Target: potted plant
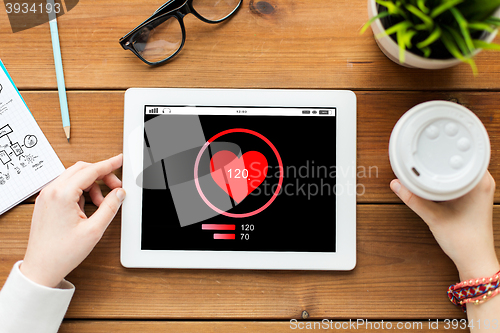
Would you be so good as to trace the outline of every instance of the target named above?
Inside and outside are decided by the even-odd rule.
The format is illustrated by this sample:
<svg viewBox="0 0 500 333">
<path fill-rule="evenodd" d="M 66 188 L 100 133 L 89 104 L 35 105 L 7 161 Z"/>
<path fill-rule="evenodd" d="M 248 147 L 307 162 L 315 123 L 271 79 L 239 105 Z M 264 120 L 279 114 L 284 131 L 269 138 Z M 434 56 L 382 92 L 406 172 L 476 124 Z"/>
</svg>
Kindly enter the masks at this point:
<svg viewBox="0 0 500 333">
<path fill-rule="evenodd" d="M 492 43 L 500 26 L 500 0 L 368 0 L 368 10 L 370 19 L 361 30 L 361 34 L 371 25 L 378 46 L 388 58 L 407 67 L 429 69 L 439 69 L 454 66 L 462 62 L 469 63 L 474 73 L 478 72 L 473 58 L 481 49 L 500 50 L 500 45 Z"/>
</svg>

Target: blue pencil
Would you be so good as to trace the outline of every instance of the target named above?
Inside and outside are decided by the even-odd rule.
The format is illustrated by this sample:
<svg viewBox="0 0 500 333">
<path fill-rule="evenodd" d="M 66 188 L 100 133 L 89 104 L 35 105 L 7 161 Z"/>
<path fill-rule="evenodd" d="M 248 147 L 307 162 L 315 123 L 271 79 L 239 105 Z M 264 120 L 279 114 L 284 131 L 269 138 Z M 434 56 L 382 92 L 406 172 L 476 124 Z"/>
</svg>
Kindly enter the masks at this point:
<svg viewBox="0 0 500 333">
<path fill-rule="evenodd" d="M 55 8 L 54 0 L 47 0 L 47 3 L 51 5 L 50 8 L 52 10 L 47 9 L 49 16 L 49 23 L 50 27 L 53 50 L 54 59 L 56 74 L 58 89 L 63 127 L 66 137 L 69 143 L 70 135 L 70 122 L 68 106 L 65 85 L 64 76 L 61 53 L 60 49 L 58 29 Z"/>
</svg>

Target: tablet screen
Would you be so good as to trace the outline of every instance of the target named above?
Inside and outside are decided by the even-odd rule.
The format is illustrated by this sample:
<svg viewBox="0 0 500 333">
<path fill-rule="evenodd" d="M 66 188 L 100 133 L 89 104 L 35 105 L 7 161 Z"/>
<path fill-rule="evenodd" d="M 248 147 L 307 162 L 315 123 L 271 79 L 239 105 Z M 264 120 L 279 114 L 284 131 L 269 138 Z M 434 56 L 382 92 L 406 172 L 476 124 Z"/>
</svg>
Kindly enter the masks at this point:
<svg viewBox="0 0 500 333">
<path fill-rule="evenodd" d="M 305 252 L 336 252 L 336 108 L 310 109 L 274 108 L 187 107 L 155 105 L 144 107 L 144 128 L 143 173 L 136 179 L 143 192 L 141 250 L 167 250 Z"/>
</svg>

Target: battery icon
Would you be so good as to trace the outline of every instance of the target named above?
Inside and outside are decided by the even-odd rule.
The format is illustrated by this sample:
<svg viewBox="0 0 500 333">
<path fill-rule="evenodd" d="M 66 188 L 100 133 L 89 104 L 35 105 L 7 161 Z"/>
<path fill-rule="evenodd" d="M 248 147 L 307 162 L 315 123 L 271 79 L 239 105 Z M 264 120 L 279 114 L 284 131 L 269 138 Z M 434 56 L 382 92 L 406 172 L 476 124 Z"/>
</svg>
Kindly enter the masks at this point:
<svg viewBox="0 0 500 333">
<path fill-rule="evenodd" d="M 310 114 L 310 110 L 304 110 L 303 109 L 302 114 Z"/>
<path fill-rule="evenodd" d="M 319 110 L 319 114 L 322 115 L 326 115 L 330 114 L 330 111 L 328 110 Z"/>
</svg>

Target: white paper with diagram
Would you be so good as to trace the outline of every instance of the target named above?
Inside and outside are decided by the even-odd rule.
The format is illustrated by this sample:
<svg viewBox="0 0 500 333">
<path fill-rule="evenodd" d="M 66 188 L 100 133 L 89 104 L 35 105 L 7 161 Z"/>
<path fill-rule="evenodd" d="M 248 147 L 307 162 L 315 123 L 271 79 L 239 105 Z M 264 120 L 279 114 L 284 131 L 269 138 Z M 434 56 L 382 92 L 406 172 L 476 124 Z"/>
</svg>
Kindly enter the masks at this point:
<svg viewBox="0 0 500 333">
<path fill-rule="evenodd" d="M 39 127 L 2 63 L 0 62 L 0 117 L 0 214 L 37 192 L 47 184 L 61 174 L 65 169 L 52 147 Z"/>
</svg>

